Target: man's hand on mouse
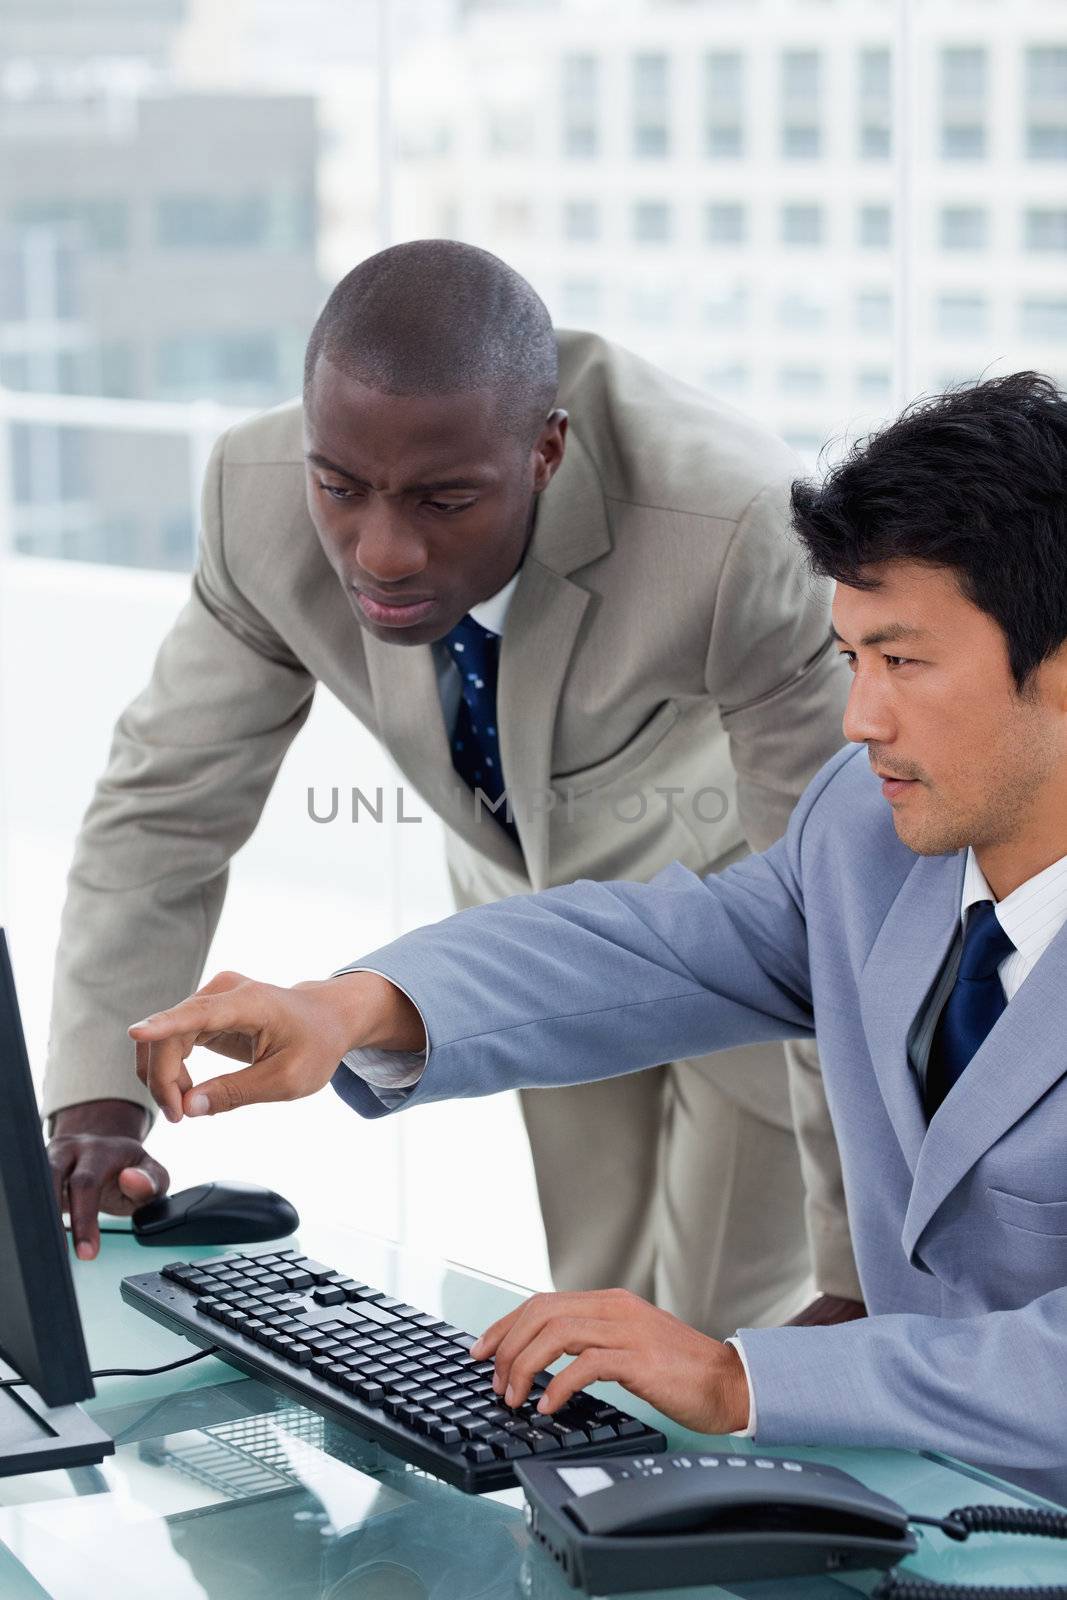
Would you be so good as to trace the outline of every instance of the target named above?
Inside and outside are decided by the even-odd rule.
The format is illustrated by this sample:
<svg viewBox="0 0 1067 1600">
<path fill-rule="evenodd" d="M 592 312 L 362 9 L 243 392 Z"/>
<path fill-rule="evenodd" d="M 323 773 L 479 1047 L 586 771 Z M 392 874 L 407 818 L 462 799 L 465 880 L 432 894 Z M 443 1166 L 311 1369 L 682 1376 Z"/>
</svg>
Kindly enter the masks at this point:
<svg viewBox="0 0 1067 1600">
<path fill-rule="evenodd" d="M 257 982 L 232 972 L 222 972 L 192 996 L 131 1026 L 128 1031 L 136 1044 L 137 1074 L 172 1123 L 188 1116 L 210 1115 L 255 1103 L 292 1100 L 315 1093 L 329 1082 L 346 1052 L 365 1047 L 418 1052 L 426 1047 L 425 1033 L 417 1008 L 398 988 L 374 972 L 357 972 L 286 988 Z M 228 1073 L 194 1086 L 185 1060 L 197 1045 L 246 1064 L 241 1071 Z"/>
<path fill-rule="evenodd" d="M 749 1392 L 743 1364 L 735 1348 L 720 1343 L 626 1290 L 614 1289 L 537 1295 L 490 1326 L 471 1348 L 474 1360 L 494 1359 L 493 1389 L 513 1408 L 527 1400 L 533 1376 L 565 1354 L 576 1358 L 553 1378 L 536 1409 L 553 1414 L 581 1389 L 597 1381 L 612 1380 L 695 1432 L 718 1435 L 745 1429 L 749 1415 Z"/>
<path fill-rule="evenodd" d="M 102 1100 L 65 1107 L 55 1115 L 48 1152 L 58 1210 L 69 1212 L 74 1247 L 80 1260 L 94 1259 L 99 1249 L 98 1211 L 124 1217 L 166 1191 L 170 1183 L 167 1171 L 146 1152 L 142 1142 L 148 1130 L 149 1115 L 141 1106 L 126 1100 Z"/>
</svg>

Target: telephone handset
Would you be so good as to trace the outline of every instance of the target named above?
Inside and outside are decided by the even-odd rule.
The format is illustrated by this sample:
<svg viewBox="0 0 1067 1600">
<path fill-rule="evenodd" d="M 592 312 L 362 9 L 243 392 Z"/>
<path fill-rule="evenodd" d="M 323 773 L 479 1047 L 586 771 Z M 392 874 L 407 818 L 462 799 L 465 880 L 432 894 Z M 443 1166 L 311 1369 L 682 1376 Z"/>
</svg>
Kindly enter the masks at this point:
<svg viewBox="0 0 1067 1600">
<path fill-rule="evenodd" d="M 841 1470 L 811 1459 L 802 1461 L 746 1455 L 665 1453 L 558 1466 L 543 1457 L 516 1463 L 515 1471 L 527 1497 L 526 1520 L 535 1539 L 557 1563 L 571 1584 L 598 1595 L 860 1569 L 884 1570 L 874 1595 L 879 1600 L 903 1600 L 921 1591 L 924 1600 L 965 1600 L 979 1592 L 971 1586 L 915 1580 L 914 1573 L 887 1571 L 918 1548 L 909 1524 L 930 1524 L 959 1542 L 976 1532 L 997 1532 L 1067 1540 L 1067 1511 L 1006 1505 L 961 1507 L 941 1517 L 910 1513 Z M 1067 1584 L 1032 1590 L 1044 1600 L 1067 1599 Z M 1030 1593 L 1015 1587 L 1004 1594 Z"/>
<path fill-rule="evenodd" d="M 891 1566 L 918 1548 L 904 1510 L 833 1466 L 745 1455 L 667 1454 L 557 1466 L 544 1459 L 516 1463 L 516 1471 L 527 1496 L 527 1524 L 573 1584 L 596 1594 Z"/>
</svg>

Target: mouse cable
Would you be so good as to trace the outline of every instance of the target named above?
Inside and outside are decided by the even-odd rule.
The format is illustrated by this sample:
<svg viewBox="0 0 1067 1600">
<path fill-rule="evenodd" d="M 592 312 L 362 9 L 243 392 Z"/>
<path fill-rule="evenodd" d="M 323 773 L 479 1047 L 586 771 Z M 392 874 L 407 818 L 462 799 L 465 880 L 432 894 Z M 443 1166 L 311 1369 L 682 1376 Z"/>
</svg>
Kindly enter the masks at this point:
<svg viewBox="0 0 1067 1600">
<path fill-rule="evenodd" d="M 908 1517 L 910 1522 L 939 1528 L 950 1538 L 963 1542 L 973 1532 L 998 1532 L 1067 1539 L 1067 1513 L 1050 1509 L 1001 1506 L 970 1506 L 956 1509 L 943 1518 L 916 1515 Z M 897 1569 L 886 1574 L 873 1591 L 872 1600 L 1067 1600 L 1067 1587 L 1059 1584 L 1039 1586 L 995 1586 L 943 1583 Z"/>
<path fill-rule="evenodd" d="M 192 1364 L 218 1352 L 219 1347 L 212 1345 L 191 1355 L 160 1366 L 148 1369 L 121 1368 L 95 1370 L 90 1373 L 90 1377 L 94 1379 L 116 1376 L 147 1376 L 165 1373 Z M 5 1389 L 29 1385 L 29 1380 L 22 1378 L 0 1380 L 0 1389 Z"/>
</svg>

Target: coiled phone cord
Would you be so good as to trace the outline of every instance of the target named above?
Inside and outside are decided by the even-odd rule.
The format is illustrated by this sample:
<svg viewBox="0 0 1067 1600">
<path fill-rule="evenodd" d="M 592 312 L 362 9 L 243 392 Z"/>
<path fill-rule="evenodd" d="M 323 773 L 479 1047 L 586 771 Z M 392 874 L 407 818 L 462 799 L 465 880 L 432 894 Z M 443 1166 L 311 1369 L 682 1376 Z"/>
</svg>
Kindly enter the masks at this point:
<svg viewBox="0 0 1067 1600">
<path fill-rule="evenodd" d="M 1067 1539 L 1067 1513 L 1044 1509 L 995 1506 L 970 1506 L 956 1509 L 943 1518 L 916 1516 L 908 1518 L 911 1522 L 939 1527 L 951 1538 L 962 1541 L 975 1532 L 997 1532 Z M 946 1583 L 925 1579 L 898 1569 L 886 1573 L 874 1590 L 871 1600 L 1067 1600 L 1067 1585 L 1021 1586 L 993 1586 Z"/>
</svg>

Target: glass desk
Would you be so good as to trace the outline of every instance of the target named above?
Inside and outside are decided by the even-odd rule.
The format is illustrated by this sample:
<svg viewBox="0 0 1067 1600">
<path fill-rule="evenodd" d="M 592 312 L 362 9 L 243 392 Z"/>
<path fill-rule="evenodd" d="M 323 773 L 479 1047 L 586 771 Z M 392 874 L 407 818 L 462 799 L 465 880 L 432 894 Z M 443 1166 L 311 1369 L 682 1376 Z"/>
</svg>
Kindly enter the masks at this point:
<svg viewBox="0 0 1067 1600">
<path fill-rule="evenodd" d="M 475 1499 L 405 1467 L 403 1462 L 209 1357 L 188 1368 L 150 1378 L 102 1378 L 87 1409 L 116 1441 L 116 1453 L 100 1466 L 0 1480 L 0 1597 L 4 1600 L 112 1600 L 442 1600 L 560 1600 L 575 1593 L 528 1539 L 518 1488 Z M 466 1270 L 427 1260 L 377 1239 L 329 1226 L 309 1226 L 293 1241 L 311 1256 L 474 1332 L 521 1300 L 524 1291 Z M 149 1250 L 117 1235 L 108 1235 L 97 1262 L 72 1264 L 93 1368 L 154 1366 L 190 1353 L 191 1347 L 120 1301 L 119 1279 L 174 1259 L 204 1258 L 221 1251 L 180 1247 Z M 766 1455 L 808 1455 L 837 1464 L 914 1511 L 941 1514 L 962 1503 L 1043 1503 L 936 1454 L 845 1450 L 791 1451 L 719 1439 L 712 1448 Z M 910 1567 L 928 1577 L 964 1582 L 1050 1584 L 1067 1566 L 1063 1544 L 976 1535 L 963 1547 L 926 1528 Z M 755 1600 L 806 1600 L 871 1592 L 873 1573 L 700 1589 L 702 1597 L 741 1594 Z M 709 1445 L 607 1383 L 595 1390 L 663 1428 L 672 1447 L 707 1450 Z M 678 1600 L 691 1600 L 698 1590 L 674 1590 Z"/>
</svg>

